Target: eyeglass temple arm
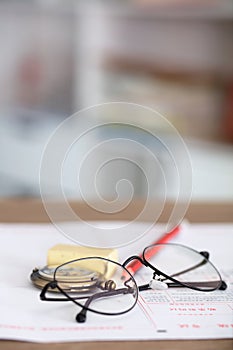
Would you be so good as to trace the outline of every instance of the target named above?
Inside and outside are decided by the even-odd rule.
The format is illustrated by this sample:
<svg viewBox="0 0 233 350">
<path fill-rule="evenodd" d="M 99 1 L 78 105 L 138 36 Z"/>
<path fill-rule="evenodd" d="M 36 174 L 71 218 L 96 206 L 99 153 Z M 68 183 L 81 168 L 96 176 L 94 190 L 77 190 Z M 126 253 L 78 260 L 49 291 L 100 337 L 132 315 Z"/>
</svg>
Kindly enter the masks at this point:
<svg viewBox="0 0 233 350">
<path fill-rule="evenodd" d="M 206 259 L 204 259 L 199 263 L 187 269 L 183 270 L 171 275 L 172 278 L 183 274 L 191 271 L 205 264 L 209 259 L 209 252 L 205 251 L 200 251 L 202 252 L 198 252 Z M 168 287 L 184 287 L 179 282 L 175 283 L 174 282 L 170 283 L 167 283 Z M 149 284 L 145 284 L 138 287 L 139 289 L 139 291 L 150 289 L 150 285 Z M 219 288 L 217 289 L 221 290 L 225 290 L 227 287 L 226 281 L 225 283 L 223 280 Z M 211 286 L 211 283 L 213 282 L 203 282 L 205 287 Z M 161 281 L 165 281 L 167 278 L 164 277 Z M 197 286 L 201 284 L 197 282 Z M 195 285 L 195 283 L 192 283 L 192 285 Z"/>
<path fill-rule="evenodd" d="M 198 252 L 206 259 L 204 259 L 199 263 L 188 269 L 181 271 L 170 276 L 171 277 L 175 277 L 182 274 L 186 273 L 195 269 L 203 265 L 208 262 L 210 253 L 206 251 L 200 251 L 202 252 Z M 218 289 L 221 290 L 225 290 L 227 289 L 227 285 L 225 281 L 222 281 L 222 282 Z M 216 282 L 203 282 L 203 285 L 207 287 Z M 172 284 L 172 283 L 168 286 L 171 287 L 181 287 L 181 285 L 176 283 L 177 284 Z M 197 285 L 199 285 L 201 284 L 197 282 Z M 192 284 L 193 285 L 195 285 L 194 281 Z M 162 279 L 165 280 L 166 280 L 166 278 Z"/>
<path fill-rule="evenodd" d="M 121 288 L 116 290 L 108 291 L 97 293 L 89 297 L 86 301 L 81 311 L 78 313 L 76 317 L 76 321 L 79 323 L 84 323 L 86 320 L 86 314 L 88 310 L 89 305 L 95 300 L 100 299 L 98 298 L 113 296 L 121 294 L 125 294 L 129 292 L 129 287 L 125 288 Z"/>
<path fill-rule="evenodd" d="M 222 282 L 219 288 L 217 289 L 221 290 L 225 290 L 227 289 L 227 285 L 225 281 L 222 280 Z M 201 251 L 200 254 L 204 256 L 208 261 L 209 259 L 209 252 L 205 251 Z"/>
<path fill-rule="evenodd" d="M 201 287 L 199 286 L 206 287 L 212 287 L 216 285 L 216 281 L 208 281 L 204 282 L 200 281 L 202 282 L 189 282 L 190 286 L 195 287 Z M 184 285 L 178 282 L 173 282 L 169 283 L 166 283 L 169 288 L 184 288 L 188 286 L 188 282 L 183 282 L 187 284 L 185 285 Z M 138 288 L 139 292 L 151 289 L 151 288 L 150 284 L 143 284 L 145 285 L 138 286 Z M 218 290 L 225 290 L 227 289 L 227 285 L 226 282 L 222 281 L 221 285 L 219 286 Z"/>
<path fill-rule="evenodd" d="M 206 251 L 200 251 L 202 252 L 198 252 L 206 259 L 204 259 L 199 263 L 189 268 L 184 270 L 171 275 L 170 277 L 175 277 L 180 275 L 191 271 L 203 265 L 208 262 L 209 258 L 209 253 Z M 222 281 L 222 283 L 218 289 L 220 290 L 224 290 L 228 287 L 227 286 L 226 282 Z M 166 280 L 166 278 L 165 277 L 162 281 Z"/>
<path fill-rule="evenodd" d="M 209 257 L 209 253 L 205 251 L 201 252 L 200 251 L 200 255 L 204 256 L 205 259 L 204 259 L 199 263 L 184 270 L 178 272 L 171 275 L 170 277 L 175 277 L 191 271 L 205 264 L 207 263 L 205 262 L 208 262 Z"/>
<path fill-rule="evenodd" d="M 40 299 L 43 301 L 64 301 L 70 301 L 81 300 L 89 298 L 87 296 L 75 297 L 70 298 L 68 294 L 63 291 L 59 286 L 56 281 L 51 281 L 44 286 L 40 294 Z M 46 294 L 49 288 L 53 289 L 57 288 L 59 292 L 65 296 L 64 298 L 58 297 L 60 298 L 47 297 Z"/>
</svg>

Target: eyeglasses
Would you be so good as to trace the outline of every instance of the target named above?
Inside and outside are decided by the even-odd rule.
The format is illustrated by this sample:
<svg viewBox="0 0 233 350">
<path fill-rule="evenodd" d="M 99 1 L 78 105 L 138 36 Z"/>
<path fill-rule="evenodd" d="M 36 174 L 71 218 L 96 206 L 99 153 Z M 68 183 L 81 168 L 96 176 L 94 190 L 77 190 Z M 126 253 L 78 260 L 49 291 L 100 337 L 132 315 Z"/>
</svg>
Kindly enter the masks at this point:
<svg viewBox="0 0 233 350">
<path fill-rule="evenodd" d="M 224 291 L 227 287 L 226 283 L 222 280 L 220 273 L 210 261 L 208 252 L 198 252 L 184 245 L 167 243 L 168 244 L 158 244 L 149 246 L 144 249 L 142 257 L 136 256 L 129 257 L 123 264 L 101 257 L 90 257 L 73 260 L 54 268 L 52 280 L 45 285 L 42 290 L 40 295 L 40 299 L 46 301 L 70 301 L 82 308 L 76 316 L 76 322 L 86 322 L 86 315 L 88 310 L 98 314 L 107 315 L 121 315 L 133 309 L 137 302 L 139 292 L 145 291 L 150 289 L 161 290 L 174 287 L 187 287 L 194 290 L 206 292 L 218 289 Z M 149 271 L 143 277 L 151 276 L 146 284 L 138 284 L 133 276 L 127 268 L 127 264 L 136 259 Z M 51 292 L 57 292 L 56 297 L 51 296 Z"/>
</svg>

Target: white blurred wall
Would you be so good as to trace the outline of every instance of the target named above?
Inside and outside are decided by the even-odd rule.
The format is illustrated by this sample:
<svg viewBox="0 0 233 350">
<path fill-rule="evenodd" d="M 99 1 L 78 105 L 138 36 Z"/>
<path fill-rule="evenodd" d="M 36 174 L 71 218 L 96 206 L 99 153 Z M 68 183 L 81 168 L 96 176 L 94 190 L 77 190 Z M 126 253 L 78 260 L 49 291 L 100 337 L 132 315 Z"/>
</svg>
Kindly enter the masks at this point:
<svg viewBox="0 0 233 350">
<path fill-rule="evenodd" d="M 157 85 L 153 96 L 145 97 L 151 85 L 149 80 L 142 77 L 129 75 L 130 84 L 126 87 L 118 72 L 112 77 L 112 72 L 105 68 L 105 62 L 115 57 L 140 62 L 166 70 L 175 70 L 179 73 L 190 71 L 194 73 L 212 74 L 225 82 L 233 73 L 232 16 L 228 10 L 208 15 L 208 12 L 187 12 L 183 14 L 163 11 L 147 12 L 124 10 L 123 6 L 111 8 L 103 2 L 91 5 L 82 3 L 82 6 L 47 6 L 42 2 L 35 2 L 30 6 L 25 2 L 21 5 L 15 2 L 0 3 L 0 43 L 1 47 L 0 68 L 0 196 L 27 195 L 39 196 L 39 165 L 45 143 L 52 130 L 66 117 L 81 108 L 112 100 L 122 100 L 145 104 L 151 107 L 159 107 L 172 120 L 181 120 L 181 115 L 174 119 L 174 108 L 190 111 L 189 116 L 185 111 L 182 121 L 188 130 L 198 124 L 200 134 L 211 136 L 218 130 L 221 115 L 222 95 L 214 90 L 209 90 L 194 99 L 191 106 L 182 101 L 182 89 L 178 95 L 167 86 Z M 190 142 L 189 146 L 193 162 L 194 176 L 193 200 L 233 200 L 232 176 L 233 172 L 233 157 L 232 146 L 209 143 Z M 108 81 L 117 89 L 108 89 Z M 144 93 L 140 90 L 138 86 L 145 86 Z M 138 183 L 138 193 L 140 193 L 140 183 Z"/>
</svg>

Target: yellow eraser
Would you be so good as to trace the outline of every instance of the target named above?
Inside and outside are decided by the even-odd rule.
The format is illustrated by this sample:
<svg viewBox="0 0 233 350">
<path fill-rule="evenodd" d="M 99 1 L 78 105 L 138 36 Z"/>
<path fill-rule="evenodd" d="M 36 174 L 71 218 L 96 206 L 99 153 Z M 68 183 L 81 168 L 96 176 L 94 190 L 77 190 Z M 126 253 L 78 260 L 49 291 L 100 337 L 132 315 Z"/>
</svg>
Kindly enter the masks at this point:
<svg viewBox="0 0 233 350">
<path fill-rule="evenodd" d="M 64 244 L 58 244 L 48 249 L 47 260 L 47 266 L 58 266 L 72 260 L 89 257 L 100 257 L 108 259 L 115 261 L 118 261 L 118 250 L 114 249 L 93 248 L 74 245 Z M 88 261 L 84 260 L 80 266 L 99 272 L 104 274 L 106 278 L 110 277 L 114 270 L 114 264 L 109 263 L 104 260 L 96 260 L 93 267 L 93 261 Z"/>
</svg>

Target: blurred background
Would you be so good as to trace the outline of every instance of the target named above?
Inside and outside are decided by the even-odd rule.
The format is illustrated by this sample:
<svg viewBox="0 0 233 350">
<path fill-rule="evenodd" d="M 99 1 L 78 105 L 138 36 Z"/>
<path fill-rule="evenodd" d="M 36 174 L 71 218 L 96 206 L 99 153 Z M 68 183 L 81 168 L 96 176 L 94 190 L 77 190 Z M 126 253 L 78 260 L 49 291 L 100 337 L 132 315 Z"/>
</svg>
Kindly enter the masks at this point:
<svg viewBox="0 0 233 350">
<path fill-rule="evenodd" d="M 123 101 L 141 104 L 158 110 L 176 127 L 186 141 L 191 157 L 193 169 L 193 201 L 233 201 L 233 0 L 207 0 L 199 1 L 189 0 L 81 1 L 58 1 L 54 0 L 20 1 L 0 1 L 0 197 L 40 197 L 39 174 L 41 156 L 47 140 L 52 131 L 66 118 L 81 109 L 95 104 L 112 101 Z M 140 176 L 134 178 L 135 193 L 142 196 Z M 105 136 L 100 133 L 95 136 L 99 142 Z M 103 183 L 108 192 L 108 176 Z M 124 171 L 118 167 L 113 169 L 114 173 Z M 133 171 L 127 168 L 127 174 L 134 176 Z M 74 192 L 72 197 L 79 198 Z M 172 188 L 168 194 L 172 197 Z M 147 139 L 142 140 L 147 145 Z M 91 191 L 87 196 L 92 197 Z"/>
</svg>

